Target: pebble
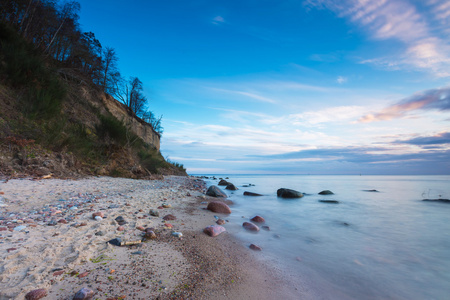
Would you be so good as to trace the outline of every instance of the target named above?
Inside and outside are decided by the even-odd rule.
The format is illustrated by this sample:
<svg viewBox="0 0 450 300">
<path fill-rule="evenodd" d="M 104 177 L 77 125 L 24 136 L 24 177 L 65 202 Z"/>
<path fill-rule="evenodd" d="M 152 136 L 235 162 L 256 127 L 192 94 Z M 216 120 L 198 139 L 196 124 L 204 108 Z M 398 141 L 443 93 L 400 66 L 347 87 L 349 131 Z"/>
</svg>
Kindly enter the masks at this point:
<svg viewBox="0 0 450 300">
<path fill-rule="evenodd" d="M 96 212 L 92 214 L 92 216 L 95 220 L 96 216 L 101 216 L 99 217 L 104 218 L 104 213 L 102 212 Z"/>
<path fill-rule="evenodd" d="M 173 206 L 171 204 L 167 204 L 166 203 L 162 204 L 162 207 L 165 208 L 170 208 Z"/>
<path fill-rule="evenodd" d="M 63 219 L 61 219 L 57 222 L 59 223 L 66 224 L 68 223 L 67 220 Z"/>
<path fill-rule="evenodd" d="M 119 226 L 117 229 L 117 231 L 123 231 L 126 229 L 122 226 Z"/>
<path fill-rule="evenodd" d="M 248 247 L 251 249 L 257 251 L 262 251 L 262 248 L 260 246 L 253 244 L 252 244 Z"/>
<path fill-rule="evenodd" d="M 95 220 L 98 221 L 100 221 L 104 219 L 100 216 L 95 216 Z"/>
<path fill-rule="evenodd" d="M 140 251 L 136 251 L 134 252 L 130 253 L 133 255 L 140 255 L 144 252 Z"/>
<path fill-rule="evenodd" d="M 14 231 L 21 231 L 27 227 L 23 225 L 19 226 L 18 226 L 14 228 Z"/>
<path fill-rule="evenodd" d="M 99 231 L 94 234 L 97 236 L 102 236 L 105 234 L 101 231 Z"/>
<path fill-rule="evenodd" d="M 153 209 L 151 209 L 149 213 L 151 216 L 159 217 L 159 212 L 157 210 Z"/>
<path fill-rule="evenodd" d="M 222 219 L 218 219 L 216 222 L 216 224 L 220 225 L 224 225 L 226 222 L 226 221 Z"/>
<path fill-rule="evenodd" d="M 260 230 L 259 227 L 252 223 L 248 222 L 244 222 L 242 226 L 247 230 L 249 231 L 253 231 L 256 232 Z"/>
<path fill-rule="evenodd" d="M 175 220 L 177 219 L 176 216 L 175 216 L 171 214 L 165 216 L 164 215 L 163 220 L 167 220 L 165 221 L 170 220 Z"/>
<path fill-rule="evenodd" d="M 83 288 L 75 294 L 72 300 L 87 300 L 92 299 L 92 298 L 94 295 L 94 291 L 90 289 L 86 288 Z"/>
<path fill-rule="evenodd" d="M 87 276 L 88 274 L 89 276 L 89 272 L 87 271 L 85 272 L 84 272 L 78 275 L 78 278 L 82 278 Z"/>
<path fill-rule="evenodd" d="M 257 223 L 265 223 L 265 219 L 262 217 L 257 215 L 257 216 L 254 217 L 250 220 Z"/>
<path fill-rule="evenodd" d="M 178 237 L 182 237 L 184 235 L 180 232 L 172 232 L 172 236 Z"/>
<path fill-rule="evenodd" d="M 37 300 L 47 296 L 48 293 L 47 292 L 45 289 L 36 289 L 29 292 L 25 295 L 25 299 L 28 300 Z"/>
</svg>

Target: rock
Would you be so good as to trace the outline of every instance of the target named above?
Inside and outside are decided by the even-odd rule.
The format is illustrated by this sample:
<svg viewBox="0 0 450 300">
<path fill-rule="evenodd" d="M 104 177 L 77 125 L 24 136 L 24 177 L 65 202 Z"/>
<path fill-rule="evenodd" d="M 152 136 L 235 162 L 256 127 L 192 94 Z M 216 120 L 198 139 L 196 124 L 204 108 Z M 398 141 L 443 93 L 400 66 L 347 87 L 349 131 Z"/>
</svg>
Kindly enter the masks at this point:
<svg viewBox="0 0 450 300">
<path fill-rule="evenodd" d="M 205 228 L 204 228 L 203 232 L 208 235 L 212 237 L 214 237 L 220 234 L 221 233 L 226 231 L 226 230 L 223 226 L 217 225 L 212 225 Z"/>
<path fill-rule="evenodd" d="M 248 196 L 262 196 L 264 195 L 256 193 L 245 191 L 243 194 L 243 195 Z"/>
<path fill-rule="evenodd" d="M 78 275 L 78 278 L 82 278 L 87 276 L 88 274 L 89 276 L 89 272 L 85 271 L 87 272 L 84 272 Z"/>
<path fill-rule="evenodd" d="M 150 230 L 146 230 L 145 233 L 144 237 L 148 239 L 156 239 L 157 237 L 154 231 Z"/>
<path fill-rule="evenodd" d="M 135 228 L 141 231 L 145 231 L 145 228 L 141 226 L 138 226 Z"/>
<path fill-rule="evenodd" d="M 219 181 L 218 185 L 221 186 L 227 186 L 228 184 L 229 183 L 225 180 L 223 179 Z"/>
<path fill-rule="evenodd" d="M 222 219 L 218 219 L 216 222 L 216 224 L 220 225 L 224 225 L 226 222 L 226 221 Z"/>
<path fill-rule="evenodd" d="M 290 189 L 285 188 L 281 188 L 277 190 L 277 196 L 283 198 L 299 198 L 303 197 L 303 194 L 300 192 Z"/>
<path fill-rule="evenodd" d="M 61 271 L 57 271 L 53 273 L 53 276 L 57 276 L 61 275 L 66 271 L 63 270 L 59 270 Z"/>
<path fill-rule="evenodd" d="M 57 222 L 59 223 L 66 224 L 68 223 L 67 220 L 63 219 L 61 219 Z"/>
<path fill-rule="evenodd" d="M 155 210 L 156 209 L 151 209 L 149 213 L 151 216 L 159 217 L 159 211 Z"/>
<path fill-rule="evenodd" d="M 123 231 L 126 229 L 122 226 L 119 226 L 117 229 L 117 231 Z"/>
<path fill-rule="evenodd" d="M 227 190 L 238 190 L 238 189 L 234 184 L 230 183 L 228 183 L 228 185 L 226 187 Z"/>
<path fill-rule="evenodd" d="M 328 190 L 324 190 L 320 192 L 317 194 L 324 195 L 333 195 L 334 193 L 332 191 Z"/>
<path fill-rule="evenodd" d="M 370 192 L 380 192 L 378 190 L 374 189 L 370 190 L 363 190 L 361 191 Z"/>
<path fill-rule="evenodd" d="M 97 236 L 102 236 L 105 234 L 101 231 L 99 231 L 94 234 Z"/>
<path fill-rule="evenodd" d="M 248 222 L 244 222 L 242 226 L 247 230 L 250 231 L 256 232 L 260 230 L 258 226 L 252 223 Z"/>
<path fill-rule="evenodd" d="M 77 292 L 74 296 L 72 300 L 91 300 L 94 295 L 94 291 L 88 288 L 83 288 Z"/>
<path fill-rule="evenodd" d="M 230 214 L 231 212 L 231 210 L 228 205 L 222 202 L 218 201 L 212 201 L 208 204 L 207 209 L 213 212 L 218 213 Z"/>
<path fill-rule="evenodd" d="M 47 296 L 48 293 L 47 292 L 45 289 L 36 289 L 34 290 L 29 292 L 25 295 L 25 299 L 28 300 L 37 300 Z"/>
<path fill-rule="evenodd" d="M 262 248 L 261 247 L 254 244 L 252 244 L 248 247 L 251 249 L 257 251 L 262 251 Z"/>
<path fill-rule="evenodd" d="M 115 218 L 115 220 L 119 225 L 123 225 L 129 223 L 127 222 L 126 222 L 124 218 L 121 216 L 117 216 L 119 217 Z"/>
<path fill-rule="evenodd" d="M 57 224 L 57 222 L 53 220 L 48 223 L 46 224 L 49 226 L 56 226 Z"/>
<path fill-rule="evenodd" d="M 173 228 L 173 225 L 169 223 L 164 224 L 164 226 L 168 228 Z"/>
<path fill-rule="evenodd" d="M 424 199 L 422 201 L 434 202 L 449 203 L 450 205 L 450 199 Z"/>
<path fill-rule="evenodd" d="M 99 217 L 104 218 L 104 213 L 102 212 L 96 212 L 92 214 L 93 219 L 95 219 L 96 216 L 101 216 Z"/>
<path fill-rule="evenodd" d="M 340 202 L 336 200 L 318 200 L 319 202 L 326 203 L 338 204 Z"/>
<path fill-rule="evenodd" d="M 144 252 L 140 251 L 136 251 L 134 252 L 130 253 L 133 255 L 140 255 Z"/>
<path fill-rule="evenodd" d="M 257 223 L 265 223 L 265 219 L 262 217 L 257 215 L 257 216 L 254 217 L 250 220 Z"/>
<path fill-rule="evenodd" d="M 95 220 L 97 221 L 101 221 L 103 218 L 100 216 L 95 216 Z"/>
<path fill-rule="evenodd" d="M 167 204 L 166 203 L 162 204 L 162 207 L 165 208 L 171 208 L 172 207 L 171 204 Z"/>
<path fill-rule="evenodd" d="M 263 229 L 267 231 L 270 231 L 270 227 L 266 225 L 262 226 L 262 230 Z"/>
<path fill-rule="evenodd" d="M 184 235 L 180 232 L 172 232 L 171 235 L 177 237 L 181 237 Z"/>
<path fill-rule="evenodd" d="M 117 246 L 121 246 L 122 240 L 120 238 L 117 238 L 113 239 L 107 242 L 107 243 Z"/>
<path fill-rule="evenodd" d="M 12 230 L 17 231 L 21 231 L 25 229 L 27 227 L 24 225 L 19 225 L 21 226 L 14 227 L 14 229 Z"/>
<path fill-rule="evenodd" d="M 165 216 L 164 215 L 163 220 L 169 221 L 167 220 L 175 220 L 177 219 L 176 216 L 175 216 L 171 214 Z"/>
<path fill-rule="evenodd" d="M 227 198 L 227 196 L 221 189 L 216 186 L 213 185 L 209 187 L 206 193 L 206 195 L 213 197 L 222 197 Z"/>
</svg>

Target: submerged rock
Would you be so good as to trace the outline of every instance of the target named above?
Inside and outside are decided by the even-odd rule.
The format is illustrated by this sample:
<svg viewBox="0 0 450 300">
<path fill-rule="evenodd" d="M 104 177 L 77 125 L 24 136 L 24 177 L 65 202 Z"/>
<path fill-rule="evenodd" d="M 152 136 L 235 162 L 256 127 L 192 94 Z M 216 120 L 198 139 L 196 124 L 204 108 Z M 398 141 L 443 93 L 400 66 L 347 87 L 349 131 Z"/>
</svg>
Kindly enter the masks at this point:
<svg viewBox="0 0 450 300">
<path fill-rule="evenodd" d="M 252 223 L 248 222 L 244 222 L 242 226 L 247 230 L 249 231 L 258 232 L 260 230 L 258 226 Z"/>
<path fill-rule="evenodd" d="M 230 214 L 231 212 L 231 210 L 228 205 L 222 202 L 218 201 L 212 201 L 208 204 L 207 209 L 213 212 L 219 213 Z"/>
<path fill-rule="evenodd" d="M 245 191 L 243 194 L 243 195 L 248 196 L 262 196 L 264 195 L 256 193 Z"/>
<path fill-rule="evenodd" d="M 232 183 L 228 183 L 228 185 L 226 187 L 227 190 L 238 190 L 238 188 Z"/>
<path fill-rule="evenodd" d="M 340 202 L 337 200 L 318 200 L 319 202 L 326 203 L 338 204 Z"/>
<path fill-rule="evenodd" d="M 213 225 L 206 227 L 203 231 L 204 233 L 210 235 L 208 236 L 214 237 L 220 234 L 221 233 L 226 231 L 226 230 L 223 226 L 217 225 Z"/>
<path fill-rule="evenodd" d="M 334 193 L 332 191 L 328 190 L 324 190 L 320 192 L 317 194 L 324 195 L 333 195 Z"/>
<path fill-rule="evenodd" d="M 380 192 L 378 190 L 374 189 L 370 190 L 363 190 L 361 191 L 370 192 Z"/>
<path fill-rule="evenodd" d="M 228 184 L 228 182 L 227 181 L 222 179 L 222 180 L 219 181 L 218 185 L 221 186 L 227 186 Z"/>
<path fill-rule="evenodd" d="M 206 193 L 206 195 L 213 197 L 222 197 L 226 198 L 227 196 L 221 189 L 216 186 L 213 185 L 209 187 Z"/>
<path fill-rule="evenodd" d="M 283 198 L 299 198 L 303 197 L 303 194 L 301 192 L 290 189 L 285 188 L 281 188 L 277 190 L 277 196 Z"/>
<path fill-rule="evenodd" d="M 255 251 L 262 251 L 262 248 L 260 246 L 253 244 L 252 244 L 248 247 L 251 249 Z"/>
<path fill-rule="evenodd" d="M 450 199 L 444 199 L 438 198 L 440 199 L 424 199 L 421 201 L 436 202 L 446 203 L 450 204 Z"/>
<path fill-rule="evenodd" d="M 263 217 L 256 215 L 258 216 L 253 217 L 251 220 L 252 222 L 261 223 L 265 223 L 265 219 Z"/>
</svg>

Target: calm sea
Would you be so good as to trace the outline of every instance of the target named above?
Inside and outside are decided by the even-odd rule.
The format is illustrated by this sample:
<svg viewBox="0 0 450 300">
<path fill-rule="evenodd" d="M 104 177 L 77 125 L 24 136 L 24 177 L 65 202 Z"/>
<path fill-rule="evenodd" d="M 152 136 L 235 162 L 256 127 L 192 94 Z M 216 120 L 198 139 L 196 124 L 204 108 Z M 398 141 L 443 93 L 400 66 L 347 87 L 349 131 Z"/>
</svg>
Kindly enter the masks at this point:
<svg viewBox="0 0 450 300">
<path fill-rule="evenodd" d="M 225 191 L 235 203 L 232 207 L 233 212 L 228 218 L 227 230 L 248 245 L 253 243 L 262 247 L 261 257 L 274 263 L 302 285 L 308 286 L 308 294 L 317 299 L 450 299 L 450 203 L 423 202 L 424 198 L 450 198 L 450 176 L 336 176 L 290 175 L 216 175 L 216 177 L 229 177 L 228 181 L 236 185 L 239 191 Z M 265 218 L 270 231 L 262 230 L 256 234 L 245 231 L 241 223 L 258 214 Z M 281 199 L 276 196 L 277 188 L 289 188 L 309 194 L 299 199 Z M 243 196 L 244 190 L 265 195 L 261 197 Z M 317 195 L 321 190 L 331 190 L 335 194 L 325 196 Z M 318 200 L 338 200 L 339 204 L 323 203 Z M 218 181 L 209 179 L 206 183 L 217 185 Z M 241 187 L 247 184 L 255 184 L 250 187 Z M 379 192 L 369 192 L 364 190 L 376 190 Z"/>
</svg>

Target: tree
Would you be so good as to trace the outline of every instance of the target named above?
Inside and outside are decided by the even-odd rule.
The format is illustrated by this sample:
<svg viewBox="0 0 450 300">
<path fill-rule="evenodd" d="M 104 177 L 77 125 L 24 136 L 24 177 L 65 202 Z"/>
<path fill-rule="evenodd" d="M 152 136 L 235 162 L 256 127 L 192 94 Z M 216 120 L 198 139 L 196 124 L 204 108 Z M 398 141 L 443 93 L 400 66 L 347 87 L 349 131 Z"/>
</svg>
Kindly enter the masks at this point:
<svg viewBox="0 0 450 300">
<path fill-rule="evenodd" d="M 114 81 L 116 80 L 118 71 L 117 70 L 117 63 L 118 59 L 117 57 L 114 49 L 110 47 L 106 47 L 104 51 L 103 52 L 103 77 L 102 86 L 104 91 L 107 92 L 114 86 Z"/>
</svg>

